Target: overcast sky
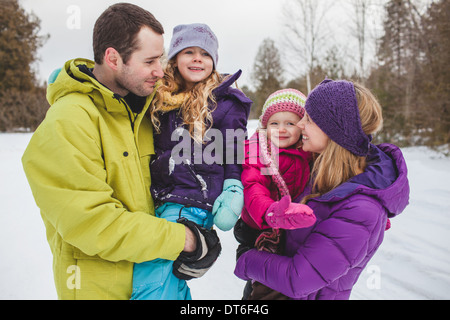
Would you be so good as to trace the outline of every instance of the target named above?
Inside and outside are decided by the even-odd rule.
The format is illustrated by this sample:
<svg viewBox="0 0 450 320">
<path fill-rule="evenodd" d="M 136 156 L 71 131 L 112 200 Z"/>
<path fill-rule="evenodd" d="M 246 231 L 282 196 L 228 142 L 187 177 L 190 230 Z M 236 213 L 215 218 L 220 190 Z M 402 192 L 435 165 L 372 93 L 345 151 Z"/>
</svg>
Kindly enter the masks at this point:
<svg viewBox="0 0 450 320">
<path fill-rule="evenodd" d="M 200 23 L 207 23 L 219 38 L 219 56 L 218 71 L 224 73 L 233 73 L 240 69 L 244 72 L 239 82 L 241 86 L 245 84 L 251 85 L 249 77 L 258 48 L 264 39 L 269 37 L 276 41 L 282 32 L 281 13 L 281 6 L 285 0 L 156 0 L 113 1 L 109 0 L 18 0 L 26 12 L 34 12 L 41 20 L 41 33 L 50 35 L 49 39 L 38 53 L 40 60 L 37 65 L 40 79 L 45 81 L 53 70 L 63 65 L 65 61 L 79 57 L 93 59 L 92 44 L 92 30 L 98 16 L 110 5 L 119 2 L 130 2 L 138 5 L 150 11 L 162 24 L 165 30 L 165 47 L 168 48 L 172 34 L 173 27 L 179 24 Z"/>
</svg>

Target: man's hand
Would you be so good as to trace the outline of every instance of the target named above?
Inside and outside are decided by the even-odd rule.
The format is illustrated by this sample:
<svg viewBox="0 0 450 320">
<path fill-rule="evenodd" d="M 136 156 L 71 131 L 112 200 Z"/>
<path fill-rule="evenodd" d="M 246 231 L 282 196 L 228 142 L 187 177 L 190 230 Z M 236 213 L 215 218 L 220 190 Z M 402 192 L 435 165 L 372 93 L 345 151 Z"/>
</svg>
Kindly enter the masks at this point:
<svg viewBox="0 0 450 320">
<path fill-rule="evenodd" d="M 194 278 L 198 278 L 204 275 L 216 261 L 221 251 L 221 246 L 220 241 L 215 230 L 206 229 L 184 218 L 181 218 L 176 221 L 185 225 L 190 230 L 186 232 L 186 237 L 194 236 L 196 244 L 194 245 L 193 241 L 189 240 L 187 249 L 193 251 L 185 251 L 181 252 L 178 258 L 174 261 L 173 268 L 173 274 L 180 279 L 187 280 Z"/>
<path fill-rule="evenodd" d="M 197 241 L 195 236 L 193 232 L 187 227 L 185 227 L 186 230 L 185 243 L 183 251 L 189 253 L 194 252 L 197 246 Z"/>
</svg>

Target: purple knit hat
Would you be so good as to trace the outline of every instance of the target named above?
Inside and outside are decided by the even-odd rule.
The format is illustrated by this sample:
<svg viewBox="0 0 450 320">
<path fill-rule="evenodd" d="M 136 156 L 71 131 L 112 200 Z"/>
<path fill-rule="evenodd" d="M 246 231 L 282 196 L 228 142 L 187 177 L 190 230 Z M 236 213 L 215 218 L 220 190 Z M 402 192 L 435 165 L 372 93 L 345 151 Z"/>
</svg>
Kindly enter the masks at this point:
<svg viewBox="0 0 450 320">
<path fill-rule="evenodd" d="M 217 68 L 218 58 L 218 39 L 209 26 L 205 24 L 195 23 L 196 24 L 180 25 L 176 26 L 173 30 L 173 34 L 170 45 L 168 56 L 169 61 L 181 51 L 190 47 L 199 47 L 206 51 L 211 56 L 214 63 L 214 67 Z"/>
<path fill-rule="evenodd" d="M 310 117 L 329 138 L 347 150 L 358 156 L 368 156 L 370 140 L 369 136 L 365 134 L 362 128 L 355 89 L 353 83 L 345 80 L 335 81 L 329 79 L 325 79 L 310 93 L 306 101 L 305 108 L 307 113 Z"/>
</svg>

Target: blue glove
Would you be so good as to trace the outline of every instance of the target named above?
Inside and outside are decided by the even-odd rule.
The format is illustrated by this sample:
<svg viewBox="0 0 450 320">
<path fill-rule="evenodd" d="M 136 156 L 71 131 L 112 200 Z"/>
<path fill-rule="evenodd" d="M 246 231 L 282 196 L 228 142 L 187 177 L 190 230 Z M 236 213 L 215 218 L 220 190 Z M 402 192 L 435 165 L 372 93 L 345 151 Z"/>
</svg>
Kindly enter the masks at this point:
<svg viewBox="0 0 450 320">
<path fill-rule="evenodd" d="M 242 211 L 244 204 L 243 186 L 240 180 L 232 179 L 225 179 L 223 187 L 223 191 L 215 201 L 213 207 L 212 213 L 214 217 L 214 223 L 217 227 L 223 231 L 227 231 L 233 228 L 239 217 Z"/>
</svg>

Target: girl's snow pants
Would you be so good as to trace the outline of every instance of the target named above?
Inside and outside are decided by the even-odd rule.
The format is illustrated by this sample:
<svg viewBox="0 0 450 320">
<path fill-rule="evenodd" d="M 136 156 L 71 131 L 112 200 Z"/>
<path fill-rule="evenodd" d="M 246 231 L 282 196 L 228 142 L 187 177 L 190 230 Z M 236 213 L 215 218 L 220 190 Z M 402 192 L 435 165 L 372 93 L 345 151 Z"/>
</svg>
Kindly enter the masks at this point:
<svg viewBox="0 0 450 320">
<path fill-rule="evenodd" d="M 192 300 L 190 290 L 185 280 L 177 278 L 172 272 L 173 261 L 162 259 L 155 259 L 155 260 L 134 264 L 133 277 L 133 290 L 131 300 Z M 211 212 L 206 210 L 193 207 L 186 207 L 182 205 L 174 203 L 165 203 L 156 210 L 156 216 L 175 223 L 180 217 L 184 217 L 192 221 L 205 228 L 211 228 L 213 224 L 213 218 Z"/>
</svg>

